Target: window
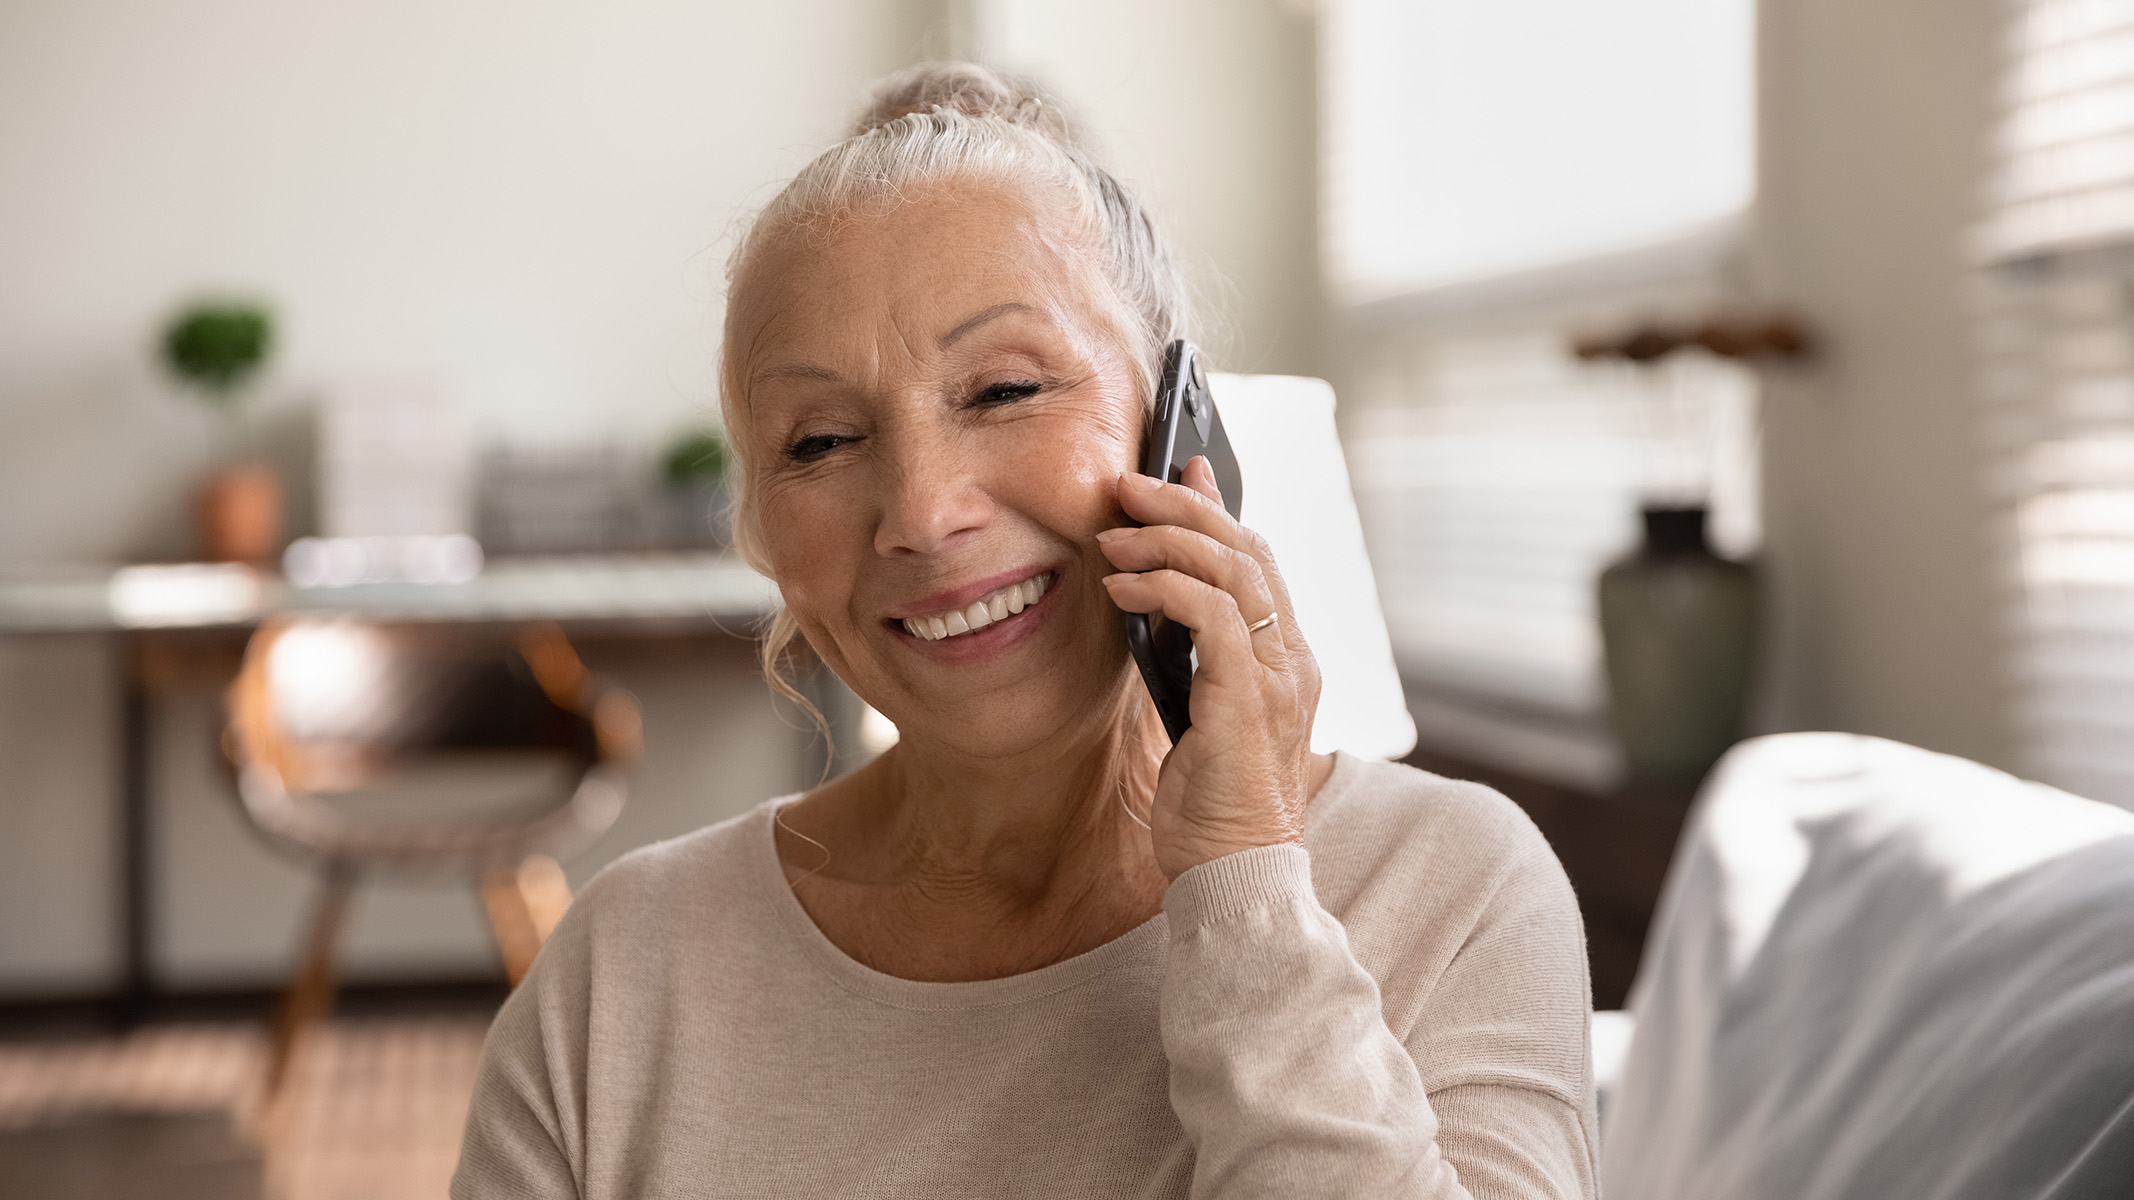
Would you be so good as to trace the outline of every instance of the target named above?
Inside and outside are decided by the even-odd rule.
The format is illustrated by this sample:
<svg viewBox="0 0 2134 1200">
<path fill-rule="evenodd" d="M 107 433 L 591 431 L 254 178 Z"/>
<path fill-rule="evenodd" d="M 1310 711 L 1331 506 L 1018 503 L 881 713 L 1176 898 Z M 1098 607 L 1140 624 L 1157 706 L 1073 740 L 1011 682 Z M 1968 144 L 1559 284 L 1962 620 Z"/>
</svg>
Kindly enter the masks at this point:
<svg viewBox="0 0 2134 1200">
<path fill-rule="evenodd" d="M 1721 549 L 1746 554 L 1757 540 L 1754 384 L 1747 371 L 1715 358 L 1677 354 L 1654 368 L 1579 362 L 1568 350 L 1573 332 L 1640 319 L 1703 314 L 1748 300 L 1739 262 L 1743 215 L 1753 196 L 1752 5 L 1748 0 L 1495 0 L 1332 0 L 1323 6 L 1322 260 L 1336 316 L 1345 435 L 1390 626 L 1425 744 L 1581 783 L 1604 783 L 1615 770 L 1604 715 L 1593 591 L 1599 568 L 1634 542 L 1640 501 L 1711 502 Z"/>
<path fill-rule="evenodd" d="M 2016 659 L 2017 715 L 2032 773 L 2075 792 L 2134 808 L 2134 4 L 2104 0 L 2029 0 L 2016 6 L 2008 39 L 1995 167 L 1979 234 L 1981 326 L 1986 356 L 1985 397 Z"/>
<path fill-rule="evenodd" d="M 1328 281 L 1344 301 L 1356 303 L 1667 240 L 1742 212 L 1753 194 L 1752 4 L 1741 0 L 1335 0 L 1324 6 L 1324 206 Z"/>
</svg>

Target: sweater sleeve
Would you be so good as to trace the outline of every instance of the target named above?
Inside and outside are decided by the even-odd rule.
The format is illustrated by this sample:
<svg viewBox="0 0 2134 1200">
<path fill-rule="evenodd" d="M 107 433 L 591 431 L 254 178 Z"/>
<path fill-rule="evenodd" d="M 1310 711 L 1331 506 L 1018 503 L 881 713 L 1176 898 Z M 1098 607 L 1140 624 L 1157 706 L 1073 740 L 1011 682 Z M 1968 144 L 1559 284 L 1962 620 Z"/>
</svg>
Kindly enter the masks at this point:
<svg viewBox="0 0 2134 1200">
<path fill-rule="evenodd" d="M 486 1038 L 463 1134 L 460 1162 L 449 1188 L 453 1200 L 577 1200 L 584 1193 L 571 1148 L 583 1149 L 583 1106 L 575 1099 L 582 1090 L 584 1045 L 581 996 L 567 982 L 583 975 L 583 922 L 565 917 L 528 974 L 503 1005 Z M 575 1024 L 581 1035 L 573 1039 L 567 1032 Z"/>
<path fill-rule="evenodd" d="M 1312 888 L 1309 853 L 1299 846 L 1271 846 L 1235 854 L 1194 868 L 1175 880 L 1164 901 L 1172 935 L 1161 1004 L 1162 1041 L 1170 1061 L 1172 1104 L 1196 1149 L 1193 1197 L 1549 1197 L 1594 1195 L 1590 1140 L 1576 1100 L 1560 1088 L 1538 1087 L 1512 1062 L 1493 1064 L 1485 1047 L 1463 1057 L 1456 1083 L 1430 1096 L 1416 1058 L 1386 1024 L 1378 983 L 1352 953 L 1344 926 L 1321 906 Z M 1489 974 L 1489 955 L 1521 952 L 1512 938 L 1461 947 L 1461 975 Z M 1515 915 L 1497 926 L 1532 926 Z"/>
</svg>

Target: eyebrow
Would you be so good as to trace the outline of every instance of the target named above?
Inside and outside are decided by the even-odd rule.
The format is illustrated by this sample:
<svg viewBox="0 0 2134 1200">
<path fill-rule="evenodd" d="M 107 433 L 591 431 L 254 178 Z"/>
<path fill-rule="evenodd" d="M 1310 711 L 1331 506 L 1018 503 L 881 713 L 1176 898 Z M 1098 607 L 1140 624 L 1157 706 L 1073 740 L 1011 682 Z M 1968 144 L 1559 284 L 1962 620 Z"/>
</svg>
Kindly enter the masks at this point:
<svg viewBox="0 0 2134 1200">
<path fill-rule="evenodd" d="M 1032 311 L 1028 305 L 1018 302 L 1003 302 L 978 311 L 965 319 L 938 339 L 938 345 L 946 350 L 957 341 L 988 322 L 1012 313 Z M 832 383 L 842 382 L 842 377 L 835 371 L 819 365 L 804 363 L 791 363 L 768 368 L 756 374 L 754 380 L 793 379 Z"/>
<path fill-rule="evenodd" d="M 1030 311 L 1028 306 L 1018 302 L 1008 302 L 990 306 L 975 313 L 941 336 L 938 342 L 939 348 L 946 349 L 977 328 L 997 318 L 1011 313 Z"/>
<path fill-rule="evenodd" d="M 765 369 L 754 377 L 758 381 L 770 379 L 798 379 L 834 383 L 841 382 L 841 376 L 831 369 L 813 364 L 798 363 L 781 365 Z"/>
</svg>

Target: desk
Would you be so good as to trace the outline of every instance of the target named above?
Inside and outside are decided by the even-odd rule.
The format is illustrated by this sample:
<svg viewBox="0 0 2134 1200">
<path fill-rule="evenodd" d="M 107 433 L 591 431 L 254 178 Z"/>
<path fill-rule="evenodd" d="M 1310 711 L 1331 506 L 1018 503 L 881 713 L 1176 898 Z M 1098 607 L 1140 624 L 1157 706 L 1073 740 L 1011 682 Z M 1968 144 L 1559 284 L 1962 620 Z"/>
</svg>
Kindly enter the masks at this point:
<svg viewBox="0 0 2134 1200">
<path fill-rule="evenodd" d="M 149 812 L 153 774 L 149 722 L 153 663 L 159 654 L 197 652 L 202 646 L 239 648 L 261 622 L 282 615 L 335 613 L 382 620 L 488 625 L 540 620 L 557 622 L 572 634 L 605 637 L 746 636 L 779 602 L 775 586 L 731 555 L 636 554 L 494 560 L 469 582 L 453 584 L 366 584 L 337 588 L 296 588 L 276 576 L 225 564 L 179 564 L 54 571 L 0 582 L 0 636 L 101 636 L 119 640 L 121 763 L 120 781 L 122 1002 L 124 1016 L 138 1015 L 153 994 L 149 939 L 150 871 Z"/>
</svg>

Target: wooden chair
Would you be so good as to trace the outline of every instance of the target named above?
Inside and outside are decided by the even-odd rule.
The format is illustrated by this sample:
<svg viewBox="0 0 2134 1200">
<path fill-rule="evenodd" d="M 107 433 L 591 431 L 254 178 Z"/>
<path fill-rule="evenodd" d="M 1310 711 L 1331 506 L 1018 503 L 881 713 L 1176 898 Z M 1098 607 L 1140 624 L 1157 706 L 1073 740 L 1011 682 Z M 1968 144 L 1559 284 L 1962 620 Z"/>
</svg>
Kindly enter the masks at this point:
<svg viewBox="0 0 2134 1200">
<path fill-rule="evenodd" d="M 321 881 L 302 958 L 274 1031 L 266 1083 L 268 1100 L 278 1092 L 297 1038 L 330 1010 L 336 990 L 335 952 L 345 907 L 355 882 L 363 876 L 462 874 L 477 883 L 511 984 L 516 985 L 571 900 L 557 857 L 581 849 L 610 828 L 624 804 L 629 771 L 641 744 L 640 710 L 629 693 L 603 685 L 587 671 L 558 627 L 541 623 L 505 631 L 373 622 L 324 616 L 277 620 L 257 631 L 229 692 L 225 742 L 244 814 L 271 845 L 317 866 Z"/>
</svg>

